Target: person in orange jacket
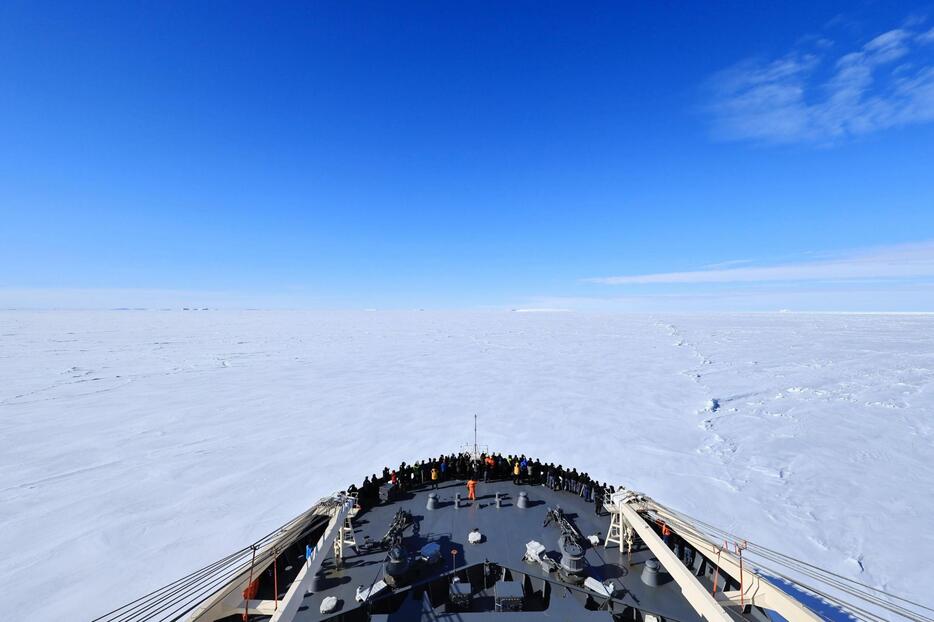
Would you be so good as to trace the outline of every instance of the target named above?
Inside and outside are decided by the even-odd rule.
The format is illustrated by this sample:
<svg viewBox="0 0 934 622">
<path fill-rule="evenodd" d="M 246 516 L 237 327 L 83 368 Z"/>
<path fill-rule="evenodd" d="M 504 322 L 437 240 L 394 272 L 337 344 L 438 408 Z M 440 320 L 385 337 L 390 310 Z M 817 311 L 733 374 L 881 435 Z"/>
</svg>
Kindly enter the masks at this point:
<svg viewBox="0 0 934 622">
<path fill-rule="evenodd" d="M 431 484 L 433 489 L 437 489 L 438 487 L 439 473 L 437 468 L 431 468 Z"/>
<path fill-rule="evenodd" d="M 468 491 L 468 500 L 476 500 L 476 491 L 477 481 L 471 478 L 466 484 Z"/>
</svg>

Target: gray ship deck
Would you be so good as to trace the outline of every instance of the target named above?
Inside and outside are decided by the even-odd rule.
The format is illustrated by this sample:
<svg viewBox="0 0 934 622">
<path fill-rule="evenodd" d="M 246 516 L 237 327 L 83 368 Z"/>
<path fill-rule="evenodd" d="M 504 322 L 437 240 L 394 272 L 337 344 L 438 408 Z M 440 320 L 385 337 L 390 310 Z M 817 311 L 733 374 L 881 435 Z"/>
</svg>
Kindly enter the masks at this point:
<svg viewBox="0 0 934 622">
<path fill-rule="evenodd" d="M 355 598 L 358 587 L 369 588 L 382 579 L 388 552 L 384 549 L 372 552 L 348 551 L 339 565 L 330 551 L 322 566 L 314 592 L 306 594 L 296 620 L 481 620 L 502 615 L 494 609 L 494 594 L 515 590 L 526 596 L 525 611 L 509 613 L 517 618 L 596 619 L 606 620 L 645 619 L 648 614 L 662 619 L 689 622 L 701 619 L 672 580 L 652 588 L 639 579 L 645 562 L 654 556 L 644 547 L 633 552 L 630 565 L 626 553 L 614 547 L 604 549 L 603 542 L 610 524 L 609 514 L 595 515 L 593 505 L 570 493 L 552 491 L 544 486 L 514 485 L 510 480 L 478 484 L 476 502 L 464 501 L 467 492 L 463 481 L 441 483 L 437 492 L 441 507 L 432 511 L 425 508 L 430 489 L 424 487 L 406 494 L 403 498 L 375 506 L 354 519 L 356 542 L 363 543 L 365 535 L 378 542 L 387 531 L 398 509 L 410 511 L 417 527 L 406 529 L 402 544 L 413 555 L 429 542 L 439 543 L 443 559 L 404 587 L 384 590 L 362 605 Z M 569 585 L 537 564 L 523 562 L 527 542 L 535 540 L 545 545 L 548 557 L 559 558 L 557 541 L 561 531 L 553 524 L 544 527 L 547 509 L 559 505 L 585 537 L 596 534 L 602 540 L 599 546 L 586 546 L 587 574 L 602 582 L 612 581 L 617 589 L 611 604 L 586 588 Z M 470 606 L 454 608 L 448 600 L 449 586 L 454 573 L 462 580 L 460 588 L 471 593 Z M 327 614 L 319 613 L 323 598 L 330 596 L 338 598 L 338 610 Z M 736 619 L 768 619 L 755 608 L 744 615 L 734 609 L 730 614 Z M 519 491 L 526 491 L 531 506 L 523 510 L 515 506 Z M 475 528 L 483 534 L 483 542 L 469 545 L 467 536 Z M 497 576 L 492 582 L 484 571 L 484 561 L 492 564 Z M 461 493 L 461 507 L 454 506 L 454 493 Z M 497 491 L 504 500 L 498 509 L 494 499 Z M 701 572 L 700 581 L 710 582 Z"/>
</svg>

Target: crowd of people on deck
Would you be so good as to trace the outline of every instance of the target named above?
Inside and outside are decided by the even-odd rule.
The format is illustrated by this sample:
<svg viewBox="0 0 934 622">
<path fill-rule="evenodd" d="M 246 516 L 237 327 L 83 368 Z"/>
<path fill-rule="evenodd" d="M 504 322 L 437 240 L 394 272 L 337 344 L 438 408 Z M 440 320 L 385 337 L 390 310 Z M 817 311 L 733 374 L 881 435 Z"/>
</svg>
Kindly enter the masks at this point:
<svg viewBox="0 0 934 622">
<path fill-rule="evenodd" d="M 367 477 L 359 488 L 353 485 L 347 490 L 357 493 L 359 506 L 364 510 L 378 503 L 380 499 L 380 489 L 387 484 L 401 493 L 418 488 L 426 487 L 437 488 L 440 483 L 458 480 L 466 480 L 469 493 L 475 498 L 477 483 L 512 479 L 515 485 L 546 486 L 552 489 L 581 497 L 585 502 L 593 503 L 595 514 L 602 514 L 604 494 L 616 492 L 615 487 L 594 480 L 587 473 L 531 458 L 524 455 L 481 454 L 459 453 L 421 461 L 411 465 L 404 462 L 394 469 L 385 467 L 381 473 Z"/>
</svg>

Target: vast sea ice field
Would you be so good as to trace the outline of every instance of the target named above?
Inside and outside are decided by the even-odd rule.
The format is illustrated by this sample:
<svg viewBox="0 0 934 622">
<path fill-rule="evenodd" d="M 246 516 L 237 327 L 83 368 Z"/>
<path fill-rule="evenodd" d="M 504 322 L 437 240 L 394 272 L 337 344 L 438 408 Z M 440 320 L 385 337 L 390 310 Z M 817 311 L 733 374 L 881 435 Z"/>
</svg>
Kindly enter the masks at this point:
<svg viewBox="0 0 934 622">
<path fill-rule="evenodd" d="M 90 619 L 254 541 L 328 494 L 387 466 L 456 450 L 473 440 L 473 415 L 478 414 L 480 443 L 502 453 L 521 452 L 588 472 L 597 479 L 638 489 L 669 505 L 757 542 L 871 585 L 928 603 L 934 577 L 934 315 L 765 314 L 675 315 L 612 315 L 516 312 L 0 311 L 0 582 L 8 591 L 7 611 L 32 610 L 30 620 Z"/>
</svg>

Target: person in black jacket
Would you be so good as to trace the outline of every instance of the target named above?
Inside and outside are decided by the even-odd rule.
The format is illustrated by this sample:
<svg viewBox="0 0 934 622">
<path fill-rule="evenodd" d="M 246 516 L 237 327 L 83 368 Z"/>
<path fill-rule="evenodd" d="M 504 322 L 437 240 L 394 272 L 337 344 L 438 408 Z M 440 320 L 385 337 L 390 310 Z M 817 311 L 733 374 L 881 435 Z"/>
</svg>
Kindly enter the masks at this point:
<svg viewBox="0 0 934 622">
<path fill-rule="evenodd" d="M 604 494 L 604 487 L 598 482 L 594 481 L 593 484 L 594 506 L 594 511 L 597 516 L 602 514 Z"/>
</svg>

